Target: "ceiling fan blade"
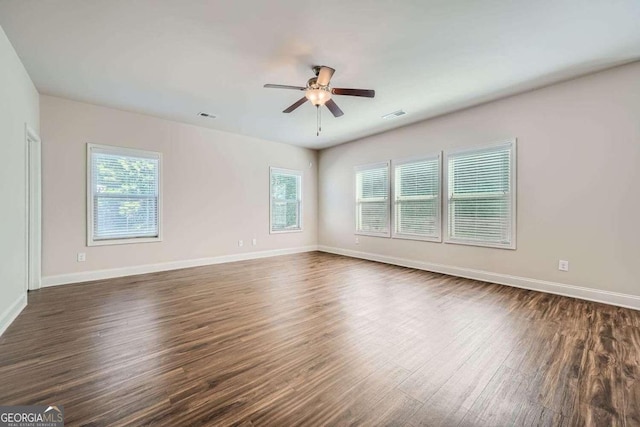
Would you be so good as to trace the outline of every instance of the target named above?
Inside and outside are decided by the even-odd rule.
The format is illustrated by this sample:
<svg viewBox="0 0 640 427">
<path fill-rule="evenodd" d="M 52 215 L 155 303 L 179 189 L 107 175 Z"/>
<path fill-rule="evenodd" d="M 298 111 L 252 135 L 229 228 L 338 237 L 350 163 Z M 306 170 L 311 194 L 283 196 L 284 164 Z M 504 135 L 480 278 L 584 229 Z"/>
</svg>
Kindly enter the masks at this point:
<svg viewBox="0 0 640 427">
<path fill-rule="evenodd" d="M 304 87 L 287 85 L 271 84 L 266 84 L 265 83 L 264 88 L 269 88 L 286 89 L 303 90 L 307 89 Z"/>
<path fill-rule="evenodd" d="M 371 98 L 375 97 L 375 91 L 373 90 L 360 89 L 340 88 L 333 88 L 332 93 L 336 95 L 344 95 L 351 96 L 366 97 Z"/>
<path fill-rule="evenodd" d="M 329 109 L 334 116 L 335 117 L 339 117 L 344 115 L 344 113 L 332 99 L 329 99 L 329 100 L 325 102 L 325 106 Z"/>
<path fill-rule="evenodd" d="M 297 101 L 289 107 L 287 109 L 283 110 L 283 113 L 290 113 L 299 107 L 307 101 L 307 99 L 308 98 L 304 97 Z"/>
<path fill-rule="evenodd" d="M 335 72 L 335 69 L 325 66 L 321 66 L 317 77 L 317 84 L 321 85 L 322 86 L 327 86 L 329 83 L 331 78 Z"/>
</svg>

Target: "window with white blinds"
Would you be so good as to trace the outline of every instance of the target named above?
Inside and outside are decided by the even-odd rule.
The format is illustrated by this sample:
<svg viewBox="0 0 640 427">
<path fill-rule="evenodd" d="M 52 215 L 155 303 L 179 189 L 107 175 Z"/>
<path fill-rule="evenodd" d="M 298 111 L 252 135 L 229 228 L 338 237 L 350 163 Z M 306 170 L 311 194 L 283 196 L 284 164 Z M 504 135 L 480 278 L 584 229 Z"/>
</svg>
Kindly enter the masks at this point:
<svg viewBox="0 0 640 427">
<path fill-rule="evenodd" d="M 390 237 L 389 226 L 390 205 L 389 202 L 389 162 L 356 167 L 355 171 L 356 179 L 356 234 L 361 234 Z"/>
<path fill-rule="evenodd" d="M 88 246 L 98 245 L 157 241 L 160 240 L 160 180 L 161 154 L 157 153 L 107 146 L 88 144 Z"/>
<path fill-rule="evenodd" d="M 302 230 L 302 172 L 298 171 L 276 168 L 271 167 L 270 170 L 270 191 L 271 195 L 270 210 L 270 233 L 293 232 Z"/>
<path fill-rule="evenodd" d="M 516 191 L 516 147 L 515 140 L 505 144 L 477 149 L 448 153 L 446 157 L 446 192 L 448 199 L 445 206 L 448 226 L 446 241 L 450 243 L 457 243 L 515 249 Z"/>
<path fill-rule="evenodd" d="M 394 207 L 393 214 L 394 221 L 393 238 L 404 238 L 420 240 L 441 241 L 440 169 L 440 154 L 432 157 L 407 161 L 393 161 L 393 168 L 394 185 L 393 190 Z"/>
</svg>

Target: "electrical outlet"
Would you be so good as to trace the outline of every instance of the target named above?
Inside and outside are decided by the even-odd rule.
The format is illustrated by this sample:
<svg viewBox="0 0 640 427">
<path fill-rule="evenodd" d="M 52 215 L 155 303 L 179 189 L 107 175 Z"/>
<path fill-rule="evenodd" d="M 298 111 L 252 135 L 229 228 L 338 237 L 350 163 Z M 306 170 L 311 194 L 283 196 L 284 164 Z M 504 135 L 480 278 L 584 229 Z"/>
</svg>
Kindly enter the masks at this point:
<svg viewBox="0 0 640 427">
<path fill-rule="evenodd" d="M 243 240 L 239 240 L 238 242 L 238 246 L 241 247 L 243 247 Z"/>
<path fill-rule="evenodd" d="M 252 241 L 252 245 L 255 246 L 257 245 L 257 238 L 253 238 Z"/>
<path fill-rule="evenodd" d="M 85 262 L 86 260 L 86 253 L 84 253 L 80 252 L 82 253 L 77 253 L 77 262 Z"/>
<path fill-rule="evenodd" d="M 359 245 L 359 237 L 355 237 L 355 244 L 358 245 Z"/>
<path fill-rule="evenodd" d="M 558 269 L 561 271 L 569 272 L 569 261 L 563 260 L 559 260 Z"/>
</svg>

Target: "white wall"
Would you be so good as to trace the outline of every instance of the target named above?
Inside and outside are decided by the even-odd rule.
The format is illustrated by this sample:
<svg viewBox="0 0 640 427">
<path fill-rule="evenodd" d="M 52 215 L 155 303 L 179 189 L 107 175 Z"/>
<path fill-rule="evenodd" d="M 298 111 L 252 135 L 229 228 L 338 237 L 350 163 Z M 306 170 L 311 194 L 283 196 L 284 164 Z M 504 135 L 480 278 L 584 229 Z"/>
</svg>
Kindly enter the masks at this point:
<svg viewBox="0 0 640 427">
<path fill-rule="evenodd" d="M 231 134 L 143 115 L 47 96 L 41 96 L 41 136 L 43 143 L 43 279 L 44 285 L 98 277 L 78 273 L 231 255 L 239 255 L 251 252 L 315 246 L 317 241 L 317 151 Z M 86 142 L 163 152 L 163 242 L 86 247 Z M 269 166 L 303 170 L 303 233 L 269 234 Z M 78 263 L 76 259 L 77 252 L 86 252 L 86 262 Z M 258 246 L 251 246 L 252 237 L 257 237 Z M 239 239 L 244 240 L 244 247 L 238 247 Z"/>
<path fill-rule="evenodd" d="M 39 127 L 39 114 L 38 93 L 14 50 L 2 29 L 0 28 L 0 205 L 0 334 L 26 302 L 27 269 L 26 244 L 27 221 L 26 200 L 27 195 L 26 180 L 26 158 L 25 123 L 37 131 Z"/>
<path fill-rule="evenodd" d="M 319 243 L 328 247 L 402 259 L 540 280 L 639 296 L 640 290 L 640 62 L 632 64 L 483 105 L 321 151 L 319 162 Z M 514 137 L 518 139 L 517 224 L 517 251 L 361 236 L 359 245 L 355 245 L 354 232 L 353 166 L 362 164 L 502 141 Z M 557 270 L 559 259 L 570 260 L 570 271 L 565 273 Z"/>
</svg>

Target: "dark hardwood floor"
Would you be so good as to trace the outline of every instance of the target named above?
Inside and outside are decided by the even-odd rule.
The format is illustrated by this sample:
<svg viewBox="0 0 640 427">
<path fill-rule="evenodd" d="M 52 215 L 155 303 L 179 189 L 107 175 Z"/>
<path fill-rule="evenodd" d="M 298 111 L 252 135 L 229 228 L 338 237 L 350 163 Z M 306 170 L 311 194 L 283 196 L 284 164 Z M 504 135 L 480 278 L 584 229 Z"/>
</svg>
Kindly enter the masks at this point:
<svg viewBox="0 0 640 427">
<path fill-rule="evenodd" d="M 493 426 L 554 425 L 640 426 L 640 312 L 573 299 L 321 253 L 308 253 L 43 289 L 29 294 L 29 305 L 0 339 L 0 404 L 64 404 L 66 425 L 114 426 L 129 425 L 190 426 L 202 425 L 285 426 L 304 425 Z"/>
</svg>

